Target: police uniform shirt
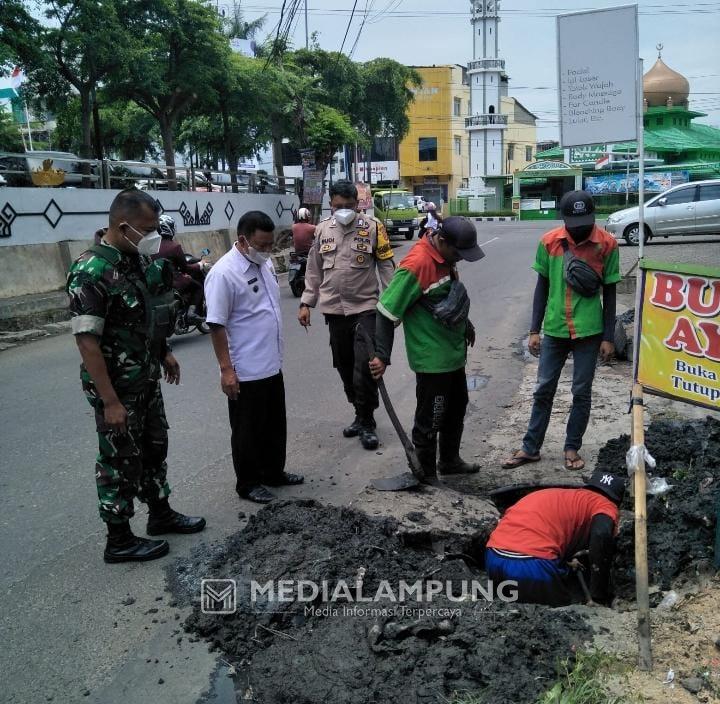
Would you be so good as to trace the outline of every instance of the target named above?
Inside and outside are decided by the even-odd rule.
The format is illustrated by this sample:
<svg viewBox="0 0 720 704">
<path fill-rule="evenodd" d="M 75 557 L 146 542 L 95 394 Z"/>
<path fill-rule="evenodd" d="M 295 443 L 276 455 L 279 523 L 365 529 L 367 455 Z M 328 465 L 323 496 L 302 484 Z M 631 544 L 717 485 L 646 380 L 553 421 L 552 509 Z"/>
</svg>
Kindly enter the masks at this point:
<svg viewBox="0 0 720 704">
<path fill-rule="evenodd" d="M 387 287 L 394 272 L 393 253 L 385 227 L 379 220 L 358 214 L 352 223 L 343 226 L 332 216 L 317 225 L 315 240 L 309 254 L 305 279 L 305 290 L 300 301 L 311 307 L 317 306 L 321 313 L 347 316 L 373 310 L 377 304 L 381 284 L 383 289 Z"/>
<path fill-rule="evenodd" d="M 206 322 L 224 326 L 227 334 L 231 361 L 240 381 L 255 381 L 273 376 L 281 372 L 283 357 L 282 320 L 280 306 L 280 290 L 273 266 L 269 260 L 260 266 L 248 260 L 234 245 L 211 269 L 205 281 L 205 291 L 207 311 Z"/>
</svg>

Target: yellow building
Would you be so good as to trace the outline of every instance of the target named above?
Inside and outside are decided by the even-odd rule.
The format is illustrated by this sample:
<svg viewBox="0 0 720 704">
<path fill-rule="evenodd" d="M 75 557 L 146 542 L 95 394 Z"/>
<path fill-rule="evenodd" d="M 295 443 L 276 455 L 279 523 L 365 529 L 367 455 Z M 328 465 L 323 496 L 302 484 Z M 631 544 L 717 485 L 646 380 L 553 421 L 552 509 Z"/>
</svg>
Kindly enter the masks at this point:
<svg viewBox="0 0 720 704">
<path fill-rule="evenodd" d="M 457 189 L 467 186 L 469 166 L 469 143 L 464 121 L 469 112 L 470 89 L 467 82 L 466 69 L 460 65 L 412 66 L 421 76 L 424 82 L 420 88 L 412 88 L 415 98 L 408 111 L 410 130 L 399 146 L 399 168 L 402 187 L 438 205 L 456 197 Z"/>
<path fill-rule="evenodd" d="M 522 170 L 534 160 L 537 140 L 536 129 L 536 116 L 528 110 L 518 101 L 514 97 L 504 96 L 501 99 L 501 114 L 507 115 L 507 127 L 504 133 L 505 146 L 504 151 L 504 175 L 511 176 L 517 170 Z"/>
</svg>

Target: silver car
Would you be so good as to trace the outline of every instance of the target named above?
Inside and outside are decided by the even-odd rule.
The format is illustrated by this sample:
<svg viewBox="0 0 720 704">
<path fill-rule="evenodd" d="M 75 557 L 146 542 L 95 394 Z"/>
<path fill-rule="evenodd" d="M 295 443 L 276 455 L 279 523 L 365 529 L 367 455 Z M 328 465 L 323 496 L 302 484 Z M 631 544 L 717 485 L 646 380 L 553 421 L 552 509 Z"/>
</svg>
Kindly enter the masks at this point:
<svg viewBox="0 0 720 704">
<path fill-rule="evenodd" d="M 646 201 L 645 206 L 645 243 L 654 237 L 665 237 L 681 235 L 720 235 L 720 179 L 695 182 L 676 186 Z M 629 245 L 639 245 L 638 206 L 616 212 L 609 216 L 605 228 L 609 232 L 617 239 L 624 238 Z"/>
</svg>

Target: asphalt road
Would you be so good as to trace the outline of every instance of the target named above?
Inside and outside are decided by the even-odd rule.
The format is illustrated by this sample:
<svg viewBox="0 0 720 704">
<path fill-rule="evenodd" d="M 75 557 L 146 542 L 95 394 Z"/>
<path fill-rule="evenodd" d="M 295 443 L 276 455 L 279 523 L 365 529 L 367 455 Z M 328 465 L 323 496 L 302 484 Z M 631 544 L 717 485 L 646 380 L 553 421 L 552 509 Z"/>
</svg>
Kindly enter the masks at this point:
<svg viewBox="0 0 720 704">
<path fill-rule="evenodd" d="M 200 543 L 221 540 L 239 527 L 238 513 L 256 510 L 234 494 L 225 402 L 209 340 L 195 333 L 173 343 L 184 374 L 180 387 L 163 386 L 170 429 L 169 479 L 173 488 L 172 505 L 179 510 L 207 516 L 208 526 L 203 535 L 171 537 L 171 556 L 149 564 L 107 565 L 101 559 L 106 534 L 97 514 L 93 475 L 96 444 L 91 410 L 80 390 L 77 352 L 70 334 L 42 340 L 0 354 L 0 458 L 0 534 L 3 568 L 0 576 L 2 701 L 7 703 L 74 702 L 181 704 L 235 701 L 225 665 L 201 643 L 189 643 L 165 585 L 164 567 Z M 405 470 L 402 452 L 384 411 L 377 412 L 382 454 L 364 452 L 357 441 L 342 438 L 340 430 L 353 416 L 330 362 L 327 331 L 317 315 L 308 334 L 295 321 L 297 304 L 283 280 L 282 298 L 286 341 L 285 373 L 289 427 L 288 469 L 306 474 L 305 486 L 277 491 L 282 497 L 313 497 L 331 503 L 346 503 L 374 478 Z M 471 313 L 479 337 L 469 362 L 471 409 L 481 430 L 464 441 L 465 454 L 482 458 L 482 436 L 514 394 L 524 360 L 515 352 L 529 322 L 533 274 L 530 270 L 538 238 L 548 223 L 482 223 L 477 226 L 487 256 L 477 264 L 460 266 L 473 303 Z M 386 381 L 400 415 L 409 429 L 414 405 L 414 380 L 404 358 L 404 346 L 399 339 Z M 132 526 L 142 536 L 146 511 L 140 506 Z M 397 242 L 396 257 L 407 251 L 410 243 Z"/>
</svg>

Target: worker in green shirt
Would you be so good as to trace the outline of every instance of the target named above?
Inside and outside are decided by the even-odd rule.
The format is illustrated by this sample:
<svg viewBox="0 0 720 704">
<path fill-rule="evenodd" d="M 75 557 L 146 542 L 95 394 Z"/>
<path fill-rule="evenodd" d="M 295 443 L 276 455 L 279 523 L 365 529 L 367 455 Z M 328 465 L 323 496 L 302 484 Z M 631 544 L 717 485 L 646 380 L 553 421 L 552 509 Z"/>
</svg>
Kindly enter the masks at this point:
<svg viewBox="0 0 720 704">
<path fill-rule="evenodd" d="M 376 355 L 370 362 L 370 369 L 374 379 L 380 379 L 390 361 L 395 326 L 403 323 L 409 365 L 416 374 L 417 403 L 412 438 L 426 481 L 430 483 L 440 474 L 465 474 L 477 472 L 480 466 L 462 461 L 459 453 L 468 398 L 465 370 L 468 344 L 474 344 L 474 330 L 468 318 L 470 302 L 464 286 L 458 279 L 456 265 L 459 260 L 476 261 L 485 256 L 477 243 L 477 234 L 474 225 L 466 218 L 453 216 L 438 224 L 438 228 L 419 241 L 402 261 L 377 305 L 376 334 Z"/>
<path fill-rule="evenodd" d="M 592 387 L 598 355 L 605 362 L 613 356 L 616 303 L 616 284 L 620 279 L 618 242 L 607 232 L 595 224 L 595 206 L 592 197 L 584 191 L 572 191 L 564 195 L 559 205 L 565 225 L 545 233 L 539 244 L 533 269 L 538 273 L 528 345 L 530 353 L 539 357 L 538 375 L 529 425 L 521 448 L 503 463 L 503 468 L 513 468 L 540 460 L 540 452 L 549 423 L 555 394 L 562 370 L 570 353 L 573 357 L 572 406 L 567 424 L 564 452 L 564 467 L 569 470 L 582 470 L 585 464 L 579 453 L 590 416 Z M 542 340 L 540 334 L 541 325 L 544 333 Z"/>
</svg>

